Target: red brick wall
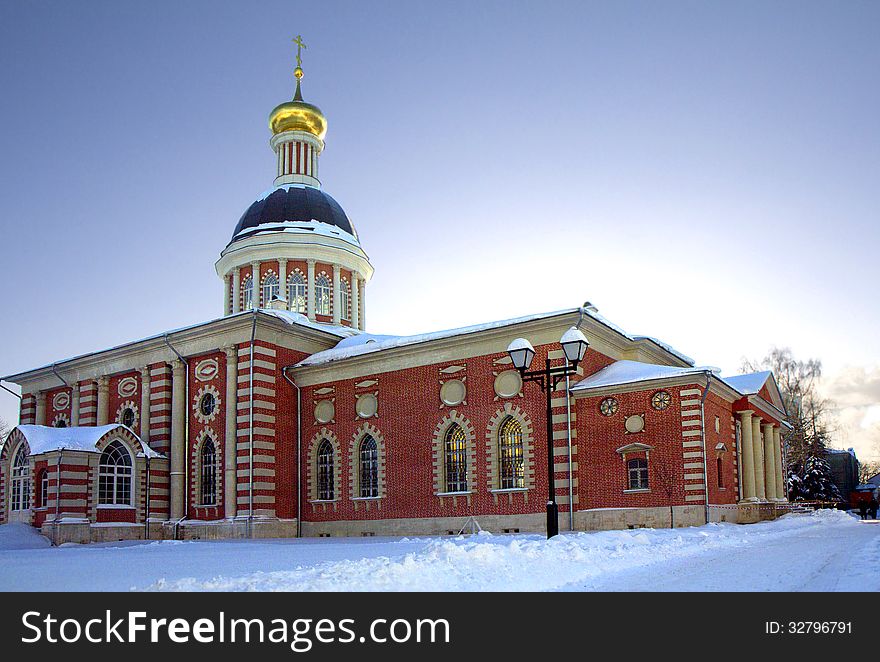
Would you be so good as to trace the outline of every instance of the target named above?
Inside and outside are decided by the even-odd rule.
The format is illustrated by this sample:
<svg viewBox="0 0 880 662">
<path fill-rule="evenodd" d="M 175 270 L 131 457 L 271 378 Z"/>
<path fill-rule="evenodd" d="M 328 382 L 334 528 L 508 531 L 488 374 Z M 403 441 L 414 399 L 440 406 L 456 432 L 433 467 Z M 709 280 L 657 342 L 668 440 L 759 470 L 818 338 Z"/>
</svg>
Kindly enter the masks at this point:
<svg viewBox="0 0 880 662">
<path fill-rule="evenodd" d="M 619 507 L 655 507 L 672 505 L 685 505 L 682 435 L 682 422 L 680 410 L 681 390 L 692 387 L 664 388 L 673 395 L 672 405 L 662 411 L 653 410 L 650 403 L 651 397 L 659 388 L 614 395 L 620 405 L 617 413 L 610 417 L 600 414 L 599 405 L 606 395 L 577 400 L 577 413 L 578 471 L 580 487 L 580 509 Z M 617 449 L 631 443 L 642 443 L 651 446 L 649 465 L 650 492 L 624 493 L 628 486 L 626 464 Z M 644 432 L 627 434 L 624 424 L 626 415 L 645 414 Z"/>
<path fill-rule="evenodd" d="M 226 446 L 225 440 L 226 404 L 226 361 L 225 352 L 217 351 L 188 358 L 190 393 L 187 404 L 189 408 L 189 446 L 188 451 L 190 504 L 189 517 L 193 519 L 208 520 L 222 519 L 225 515 L 224 510 L 224 503 L 227 496 L 224 492 L 224 469 Z M 208 433 L 214 441 L 218 455 L 217 484 L 218 500 L 216 506 L 200 507 L 201 497 L 199 493 L 201 465 L 200 456 L 201 445 L 200 438 L 204 433 Z M 213 419 L 207 422 L 200 421 L 196 413 L 196 408 L 200 398 L 199 392 L 210 388 L 215 391 L 218 400 Z M 217 372 L 211 379 L 201 380 L 196 377 L 196 371 L 199 364 L 207 360 L 217 361 Z"/>
<path fill-rule="evenodd" d="M 493 384 L 496 373 L 509 369 L 510 365 L 494 365 L 493 360 L 505 357 L 503 352 L 456 362 L 467 370 L 454 374 L 457 379 L 466 374 L 467 402 L 455 407 L 442 406 L 439 396 L 441 369 L 451 363 L 436 364 L 303 388 L 303 442 L 304 484 L 311 469 L 312 459 L 308 456 L 310 442 L 323 427 L 331 430 L 339 440 L 340 452 L 336 459 L 341 464 L 341 477 L 335 506 L 303 504 L 304 521 L 329 521 L 343 519 L 368 519 L 463 516 L 485 514 L 516 514 L 544 512 L 547 492 L 545 397 L 536 383 L 525 383 L 521 398 L 496 399 Z M 488 481 L 488 454 L 486 434 L 490 421 L 509 401 L 522 409 L 531 422 L 533 434 L 534 487 L 526 493 L 492 494 Z M 453 410 L 468 420 L 475 432 L 477 480 L 470 498 L 442 499 L 434 495 L 434 434 L 438 424 Z M 356 508 L 350 493 L 350 452 L 354 436 L 365 421 L 379 430 L 385 441 L 386 469 L 386 495 L 377 508 L 373 503 L 368 511 L 362 503 Z M 366 390 L 378 392 L 379 408 L 377 417 L 361 420 L 355 413 L 355 383 L 375 378 L 379 383 Z M 313 403 L 323 397 L 334 397 L 336 416 L 334 423 L 315 424 Z M 593 350 L 583 364 L 587 375 L 612 362 Z M 548 347 L 538 346 L 533 366 L 542 366 Z M 321 396 L 314 392 L 323 387 L 334 387 L 333 396 Z"/>
</svg>

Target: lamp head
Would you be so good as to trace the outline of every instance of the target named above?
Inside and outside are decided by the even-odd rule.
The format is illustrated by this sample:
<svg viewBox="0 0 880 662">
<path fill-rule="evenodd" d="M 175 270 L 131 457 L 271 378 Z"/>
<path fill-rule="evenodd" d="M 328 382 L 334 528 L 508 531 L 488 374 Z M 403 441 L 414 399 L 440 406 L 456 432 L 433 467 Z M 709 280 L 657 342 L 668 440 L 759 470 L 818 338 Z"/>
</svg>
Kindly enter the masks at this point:
<svg viewBox="0 0 880 662">
<path fill-rule="evenodd" d="M 509 344 L 507 351 L 515 368 L 522 373 L 529 369 L 535 354 L 535 350 L 528 340 L 521 338 L 517 338 Z"/>
<path fill-rule="evenodd" d="M 567 360 L 575 367 L 583 359 L 589 344 L 584 334 L 577 327 L 572 327 L 565 332 L 561 338 L 560 342 Z"/>
</svg>

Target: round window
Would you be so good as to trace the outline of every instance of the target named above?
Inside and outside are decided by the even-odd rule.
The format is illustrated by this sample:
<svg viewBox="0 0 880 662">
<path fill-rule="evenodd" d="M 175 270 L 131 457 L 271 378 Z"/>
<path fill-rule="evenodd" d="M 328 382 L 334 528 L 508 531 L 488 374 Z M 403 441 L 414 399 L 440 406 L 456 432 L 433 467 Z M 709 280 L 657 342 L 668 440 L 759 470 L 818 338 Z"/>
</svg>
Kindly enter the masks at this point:
<svg viewBox="0 0 880 662">
<path fill-rule="evenodd" d="M 661 411 L 667 409 L 671 403 L 671 396 L 669 392 L 665 391 L 659 391 L 654 393 L 651 399 L 651 406 L 656 410 Z"/>
<path fill-rule="evenodd" d="M 619 406 L 618 402 L 614 397 L 609 397 L 602 400 L 600 404 L 600 411 L 602 415 L 607 416 L 611 416 L 615 414 L 618 410 Z"/>
<path fill-rule="evenodd" d="M 203 395 L 200 401 L 199 406 L 200 411 L 203 416 L 208 417 L 214 413 L 216 406 L 216 400 L 214 394 L 209 392 Z"/>
</svg>

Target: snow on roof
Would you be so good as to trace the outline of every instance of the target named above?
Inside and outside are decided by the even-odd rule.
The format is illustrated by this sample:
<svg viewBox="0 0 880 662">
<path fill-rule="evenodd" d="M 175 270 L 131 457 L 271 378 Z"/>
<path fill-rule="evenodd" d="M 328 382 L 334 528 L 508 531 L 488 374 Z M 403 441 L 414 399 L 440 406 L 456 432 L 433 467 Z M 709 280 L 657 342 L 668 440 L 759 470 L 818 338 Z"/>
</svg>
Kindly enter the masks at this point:
<svg viewBox="0 0 880 662">
<path fill-rule="evenodd" d="M 619 360 L 580 381 L 571 388 L 572 391 L 578 391 L 660 379 L 666 379 L 688 375 L 694 375 L 711 372 L 712 368 L 702 367 L 691 367 L 687 368 L 659 365 L 627 360 Z"/>
<path fill-rule="evenodd" d="M 676 356 L 692 366 L 695 366 L 695 360 L 672 347 L 672 346 L 652 336 L 640 335 L 636 335 L 632 337 L 635 340 L 646 340 L 652 342 L 668 352 Z"/>
<path fill-rule="evenodd" d="M 722 378 L 727 384 L 743 395 L 753 395 L 758 393 L 772 374 L 769 370 L 760 372 L 750 373 Z"/>
<path fill-rule="evenodd" d="M 12 379 L 18 377 L 73 361 L 78 360 L 112 351 L 140 343 L 151 341 L 218 322 L 236 317 L 252 315 L 253 310 L 240 311 L 240 312 L 191 325 L 174 329 L 117 345 L 104 349 L 73 356 L 39 367 L 10 375 L 0 378 L 3 381 L 15 381 Z M 259 313 L 275 317 L 292 325 L 302 326 L 318 330 L 342 338 L 359 332 L 349 327 L 313 322 L 304 315 L 288 311 L 268 309 L 258 309 Z"/>
<path fill-rule="evenodd" d="M 314 322 L 308 319 L 306 315 L 299 313 L 284 310 L 268 309 L 260 309 L 259 312 L 268 315 L 273 316 L 286 322 L 291 325 L 296 325 L 303 326 L 327 332 L 345 338 L 352 336 L 360 335 L 364 332 L 345 326 Z"/>
<path fill-rule="evenodd" d="M 295 233 L 339 238 L 360 248 L 359 240 L 353 235 L 335 226 L 315 220 L 310 221 L 282 221 L 263 223 L 243 229 L 232 238 L 231 243 L 243 235 L 250 235 L 256 232 L 276 232 Z"/>
<path fill-rule="evenodd" d="M 535 320 L 575 313 L 579 309 L 567 309 L 548 313 L 544 313 L 441 331 L 408 336 L 379 335 L 364 333 L 344 339 L 331 349 L 316 353 L 298 363 L 295 367 L 315 366 L 384 350 L 494 329 Z"/>
<path fill-rule="evenodd" d="M 120 428 L 124 429 L 137 438 L 137 435 L 124 425 L 118 424 L 112 424 L 101 426 L 81 426 L 60 428 L 38 425 L 20 425 L 16 428 L 21 432 L 27 441 L 32 456 L 47 452 L 64 449 L 91 452 L 97 452 L 96 445 L 100 439 L 110 432 Z M 153 450 L 146 444 L 140 441 L 143 454 L 149 457 L 160 457 L 161 455 Z"/>
</svg>

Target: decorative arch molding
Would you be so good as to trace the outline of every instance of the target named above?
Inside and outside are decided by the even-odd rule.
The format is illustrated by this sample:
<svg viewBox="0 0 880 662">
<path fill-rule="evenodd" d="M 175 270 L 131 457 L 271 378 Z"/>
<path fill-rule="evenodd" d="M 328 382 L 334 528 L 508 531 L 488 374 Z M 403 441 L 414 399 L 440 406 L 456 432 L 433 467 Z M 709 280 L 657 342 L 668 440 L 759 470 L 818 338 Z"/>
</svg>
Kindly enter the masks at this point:
<svg viewBox="0 0 880 662">
<path fill-rule="evenodd" d="M 267 308 L 270 301 L 266 300 L 264 290 L 270 277 L 274 277 L 274 285 L 278 290 L 276 296 L 280 298 L 283 295 L 282 290 L 283 285 L 280 280 L 278 273 L 274 269 L 270 268 L 261 276 L 259 284 L 260 307 Z"/>
<path fill-rule="evenodd" d="M 120 404 L 116 412 L 115 418 L 115 422 L 124 425 L 123 420 L 124 412 L 129 408 L 134 414 L 134 419 L 131 427 L 135 430 L 138 429 L 139 421 L 139 409 L 134 401 L 129 400 Z"/>
<path fill-rule="evenodd" d="M 119 439 L 126 447 L 134 460 L 141 455 L 147 454 L 149 451 L 140 439 L 132 431 L 125 427 L 120 425 L 104 434 L 95 444 L 96 450 L 102 453 L 107 446 L 112 442 Z"/>
<path fill-rule="evenodd" d="M 470 496 L 477 488 L 476 432 L 470 421 L 456 410 L 452 409 L 438 423 L 433 434 L 433 471 L 434 493 L 442 499 L 448 497 L 453 499 L 453 506 L 456 499 L 465 496 L 470 504 Z M 459 493 L 455 496 L 446 492 L 445 446 L 446 434 L 453 425 L 458 425 L 464 433 L 466 441 L 467 473 L 468 492 L 464 494 Z"/>
<path fill-rule="evenodd" d="M 223 449 L 218 433 L 210 427 L 204 427 L 196 437 L 196 441 L 191 450 L 190 472 L 193 489 L 191 496 L 196 507 L 214 508 L 219 507 L 223 504 L 223 472 L 224 462 Z M 217 469 L 215 481 L 216 499 L 216 504 L 202 504 L 202 451 L 205 441 L 210 438 L 213 442 L 215 451 L 215 462 Z"/>
<path fill-rule="evenodd" d="M 221 408 L 222 402 L 219 390 L 212 384 L 208 384 L 203 386 L 198 390 L 193 398 L 192 404 L 194 417 L 204 426 L 214 421 L 217 417 Z M 213 411 L 207 416 L 201 411 L 201 404 L 202 398 L 207 394 L 211 394 L 214 398 L 215 403 Z"/>
<path fill-rule="evenodd" d="M 52 421 L 51 426 L 56 428 L 61 427 L 70 427 L 70 419 L 68 415 L 64 411 L 56 414 Z M 63 423 L 65 425 L 59 425 L 59 423 Z"/>
<path fill-rule="evenodd" d="M 530 417 L 517 405 L 512 402 L 506 402 L 489 421 L 486 432 L 487 462 L 487 473 L 489 481 L 489 490 L 501 490 L 500 451 L 500 444 L 499 433 L 502 425 L 506 419 L 511 418 L 519 423 L 522 433 L 524 472 L 524 488 L 516 488 L 512 491 L 532 490 L 535 486 L 534 449 L 534 438 L 533 427 Z"/>
<path fill-rule="evenodd" d="M 351 439 L 349 447 L 349 495 L 355 502 L 355 510 L 358 506 L 358 500 L 365 501 L 368 510 L 370 501 L 378 500 L 386 496 L 386 460 L 385 441 L 383 435 L 376 427 L 369 423 L 364 423 L 357 428 Z M 360 447 L 362 442 L 368 435 L 375 440 L 377 448 L 378 482 L 378 497 L 360 497 L 360 481 L 361 477 L 360 466 Z"/>
<path fill-rule="evenodd" d="M 340 445 L 335 433 L 323 426 L 312 438 L 308 446 L 308 471 L 307 482 L 308 496 L 313 508 L 324 508 L 332 503 L 332 507 L 335 511 L 341 495 L 341 460 Z M 329 441 L 333 448 L 334 462 L 333 478 L 334 482 L 334 498 L 332 502 L 318 501 L 318 452 L 320 444 L 325 439 Z"/>
<path fill-rule="evenodd" d="M 28 451 L 28 456 L 31 456 L 30 447 L 26 438 L 19 428 L 15 427 L 8 435 L 0 451 L 0 462 L 5 468 L 11 462 L 20 445 L 24 443 Z"/>
</svg>

